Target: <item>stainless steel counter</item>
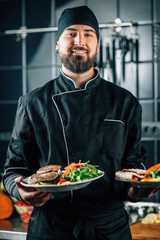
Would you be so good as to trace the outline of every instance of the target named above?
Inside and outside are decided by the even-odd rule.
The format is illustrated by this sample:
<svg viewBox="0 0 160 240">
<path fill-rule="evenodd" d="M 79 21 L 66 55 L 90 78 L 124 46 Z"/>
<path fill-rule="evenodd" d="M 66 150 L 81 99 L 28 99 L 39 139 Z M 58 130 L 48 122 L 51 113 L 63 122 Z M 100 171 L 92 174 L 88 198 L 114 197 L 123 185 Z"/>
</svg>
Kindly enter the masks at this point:
<svg viewBox="0 0 160 240">
<path fill-rule="evenodd" d="M 28 224 L 25 223 L 21 220 L 19 215 L 15 212 L 14 213 L 11 218 L 10 218 L 6 220 L 0 220 L 0 240 L 26 240 L 27 228 L 28 230 Z M 136 222 L 147 214 L 152 212 L 156 213 L 160 213 L 160 205 L 159 203 L 147 202 L 139 202 L 137 203 L 125 202 L 125 207 L 129 214 L 130 223 L 131 225 Z"/>
<path fill-rule="evenodd" d="M 9 219 L 5 220 L 0 220 L 0 240 L 26 240 L 26 236 L 28 225 L 29 224 L 23 223 L 18 214 L 14 213 Z"/>
</svg>

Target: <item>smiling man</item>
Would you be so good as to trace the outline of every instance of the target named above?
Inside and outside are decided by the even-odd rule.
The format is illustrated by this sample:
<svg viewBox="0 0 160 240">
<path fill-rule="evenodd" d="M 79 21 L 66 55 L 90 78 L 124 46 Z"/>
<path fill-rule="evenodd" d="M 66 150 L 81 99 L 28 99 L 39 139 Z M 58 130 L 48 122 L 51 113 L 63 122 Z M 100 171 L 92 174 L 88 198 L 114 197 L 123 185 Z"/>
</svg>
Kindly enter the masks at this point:
<svg viewBox="0 0 160 240">
<path fill-rule="evenodd" d="M 74 73 L 75 75 L 84 73 L 88 71 L 92 74 L 91 78 L 92 78 L 94 69 L 93 68 L 96 61 L 96 57 L 99 52 L 99 48 L 98 41 L 95 30 L 91 27 L 83 25 L 73 25 L 65 29 L 65 30 L 58 41 L 57 44 L 56 48 L 59 53 L 62 64 L 62 70 L 67 76 L 67 71 L 69 76 Z"/>
<path fill-rule="evenodd" d="M 58 28 L 56 48 L 62 63 L 62 68 L 58 77 L 50 81 L 42 87 L 35 90 L 24 96 L 20 97 L 12 136 L 8 148 L 3 181 L 6 190 L 13 196 L 18 199 L 34 206 L 28 227 L 27 240 L 125 240 L 131 240 L 131 235 L 129 225 L 128 216 L 124 208 L 123 201 L 128 200 L 138 201 L 153 194 L 152 190 L 146 190 L 130 187 L 126 184 L 115 180 L 115 172 L 127 168 L 141 168 L 146 156 L 146 152 L 141 145 L 141 107 L 136 98 L 129 92 L 101 78 L 95 66 L 96 56 L 99 52 L 99 33 L 98 22 L 93 12 L 87 6 L 65 9 L 58 22 Z M 74 162 L 78 163 L 80 161 L 85 162 L 90 161 L 91 164 L 96 166 L 105 173 L 104 177 L 93 182 L 86 187 L 72 191 L 56 192 L 52 193 L 34 191 L 32 187 L 25 187 L 21 185 L 22 179 L 35 173 L 39 168 L 49 165 L 59 165 L 63 168 Z"/>
<path fill-rule="evenodd" d="M 94 69 L 97 54 L 99 53 L 99 47 L 98 43 L 99 37 L 99 29 L 97 20 L 92 12 L 89 8 L 85 7 L 81 7 L 77 8 L 71 9 L 66 9 L 62 14 L 59 20 L 58 27 L 57 42 L 56 49 L 59 54 L 62 64 L 62 69 L 63 73 L 70 77 L 75 83 L 78 88 L 83 86 L 88 80 L 93 78 L 95 74 Z M 71 24 L 74 23 L 74 25 Z"/>
</svg>

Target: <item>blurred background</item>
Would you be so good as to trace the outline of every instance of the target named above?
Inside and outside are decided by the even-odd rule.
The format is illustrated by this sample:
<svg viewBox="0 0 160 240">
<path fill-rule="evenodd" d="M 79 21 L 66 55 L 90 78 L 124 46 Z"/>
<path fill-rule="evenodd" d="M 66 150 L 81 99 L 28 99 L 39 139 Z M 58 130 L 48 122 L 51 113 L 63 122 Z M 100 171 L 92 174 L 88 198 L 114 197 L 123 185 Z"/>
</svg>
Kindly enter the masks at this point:
<svg viewBox="0 0 160 240">
<path fill-rule="evenodd" d="M 160 162 L 160 15 L 159 11 L 160 7 L 160 0 L 67 0 L 0 0 L 0 171 L 2 172 L 6 156 L 6 152 L 14 122 L 18 98 L 32 90 L 43 85 L 48 81 L 57 76 L 61 65 L 58 56 L 55 52 L 56 39 L 57 21 L 62 11 L 68 7 L 74 7 L 80 5 L 87 5 L 93 10 L 98 19 L 100 28 L 100 54 L 97 58 L 97 67 L 102 77 L 110 81 L 131 91 L 139 100 L 142 106 L 143 111 L 142 136 L 142 142 L 148 153 L 146 164 L 146 168 L 151 166 Z M 160 194 L 145 201 L 160 202 Z"/>
</svg>

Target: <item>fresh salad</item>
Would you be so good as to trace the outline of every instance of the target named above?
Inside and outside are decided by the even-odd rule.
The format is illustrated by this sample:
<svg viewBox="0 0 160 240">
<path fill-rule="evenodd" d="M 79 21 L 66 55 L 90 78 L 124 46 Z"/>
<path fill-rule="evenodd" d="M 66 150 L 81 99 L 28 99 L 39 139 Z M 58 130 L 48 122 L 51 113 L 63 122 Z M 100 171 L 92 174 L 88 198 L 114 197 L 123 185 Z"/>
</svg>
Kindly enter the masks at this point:
<svg viewBox="0 0 160 240">
<path fill-rule="evenodd" d="M 99 166 L 92 165 L 88 163 L 90 162 L 83 163 L 79 162 L 81 163 L 72 163 L 68 166 L 64 168 L 65 170 L 59 180 L 58 185 L 64 184 L 68 184 L 70 182 L 77 182 L 91 179 L 99 176 L 103 174 L 96 168 Z"/>
<path fill-rule="evenodd" d="M 158 164 L 157 164 L 151 167 L 146 171 L 145 176 L 141 181 L 160 181 L 160 163 Z"/>
<path fill-rule="evenodd" d="M 148 174 L 149 177 L 152 178 L 156 178 L 160 179 L 160 171 L 157 169 L 153 171 Z"/>
</svg>

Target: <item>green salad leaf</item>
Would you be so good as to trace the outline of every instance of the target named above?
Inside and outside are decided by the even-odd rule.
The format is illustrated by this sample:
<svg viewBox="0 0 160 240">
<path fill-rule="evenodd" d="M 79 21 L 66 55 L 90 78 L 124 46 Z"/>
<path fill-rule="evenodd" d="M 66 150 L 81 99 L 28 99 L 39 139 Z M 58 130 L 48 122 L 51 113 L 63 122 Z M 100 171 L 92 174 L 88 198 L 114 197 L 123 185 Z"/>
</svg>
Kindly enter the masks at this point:
<svg viewBox="0 0 160 240">
<path fill-rule="evenodd" d="M 156 170 L 149 173 L 148 175 L 152 178 L 160 178 L 160 170 L 156 169 Z"/>
<path fill-rule="evenodd" d="M 87 180 L 94 178 L 98 176 L 102 175 L 102 173 L 98 172 L 97 166 L 92 165 L 87 163 L 83 164 L 82 166 L 70 171 L 71 172 L 67 175 L 62 177 L 64 178 L 62 179 L 68 180 L 66 181 L 77 182 Z"/>
</svg>

